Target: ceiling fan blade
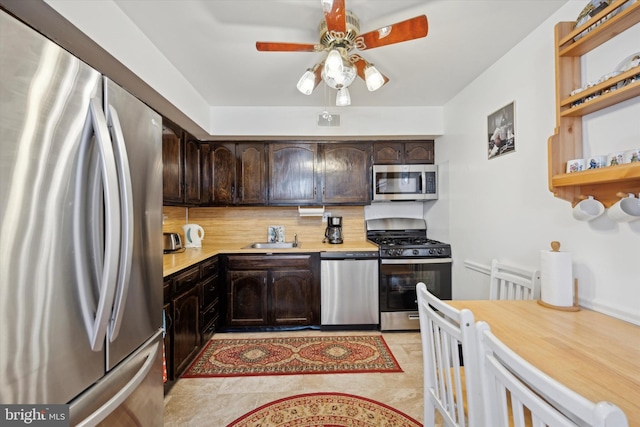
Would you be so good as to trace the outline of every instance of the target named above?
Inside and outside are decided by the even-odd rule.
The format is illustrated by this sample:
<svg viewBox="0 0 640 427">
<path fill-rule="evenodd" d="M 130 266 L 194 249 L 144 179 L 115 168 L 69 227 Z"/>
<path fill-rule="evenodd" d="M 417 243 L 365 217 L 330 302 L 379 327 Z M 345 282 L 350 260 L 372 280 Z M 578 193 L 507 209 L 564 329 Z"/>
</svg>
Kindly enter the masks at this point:
<svg viewBox="0 0 640 427">
<path fill-rule="evenodd" d="M 358 50 L 365 50 L 425 37 L 428 32 L 428 23 L 426 15 L 422 15 L 410 19 L 377 29 L 373 31 L 359 35 L 355 40 L 354 44 Z"/>
<path fill-rule="evenodd" d="M 361 79 L 366 81 L 365 72 L 365 67 L 371 64 L 360 56 L 356 54 L 349 56 L 350 61 L 356 68 L 357 74 Z M 384 80 L 383 85 L 389 82 L 389 78 L 381 73 Z"/>
<path fill-rule="evenodd" d="M 316 52 L 321 51 L 325 48 L 321 45 L 311 44 L 294 43 L 274 42 L 256 42 L 256 47 L 258 51 L 278 51 L 285 52 L 283 51 L 298 52 Z"/>
<path fill-rule="evenodd" d="M 322 7 L 324 12 L 327 25 L 327 29 L 330 33 L 332 31 L 346 34 L 346 17 L 345 0 L 321 0 Z"/>
</svg>

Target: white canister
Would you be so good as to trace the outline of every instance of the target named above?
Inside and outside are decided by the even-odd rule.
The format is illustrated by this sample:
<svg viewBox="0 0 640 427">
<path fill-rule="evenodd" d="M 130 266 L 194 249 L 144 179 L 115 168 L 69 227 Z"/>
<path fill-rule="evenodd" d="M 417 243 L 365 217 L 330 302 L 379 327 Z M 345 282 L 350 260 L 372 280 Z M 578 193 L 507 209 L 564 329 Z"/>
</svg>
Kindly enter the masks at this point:
<svg viewBox="0 0 640 427">
<path fill-rule="evenodd" d="M 607 156 L 605 155 L 596 155 L 590 157 L 586 159 L 586 169 L 592 169 L 601 168 L 607 166 Z"/>
<path fill-rule="evenodd" d="M 570 173 L 577 172 L 585 170 L 585 166 L 586 164 L 585 159 L 575 159 L 567 161 L 566 172 L 566 173 Z"/>
<path fill-rule="evenodd" d="M 617 222 L 631 222 L 640 219 L 640 199 L 636 198 L 634 194 L 630 194 L 626 197 L 621 199 L 608 209 L 607 214 L 611 219 Z"/>
<path fill-rule="evenodd" d="M 575 205 L 572 211 L 573 218 L 583 221 L 590 221 L 598 217 L 604 213 L 605 209 L 604 205 L 599 201 L 593 198 L 593 196 L 590 196 L 586 199 L 582 200 Z"/>
</svg>

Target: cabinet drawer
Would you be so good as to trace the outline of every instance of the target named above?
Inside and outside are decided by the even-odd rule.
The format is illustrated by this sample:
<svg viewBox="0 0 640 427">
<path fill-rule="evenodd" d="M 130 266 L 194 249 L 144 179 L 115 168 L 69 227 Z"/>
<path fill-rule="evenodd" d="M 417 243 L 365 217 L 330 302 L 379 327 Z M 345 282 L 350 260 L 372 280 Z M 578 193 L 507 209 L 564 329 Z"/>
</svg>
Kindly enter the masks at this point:
<svg viewBox="0 0 640 427">
<path fill-rule="evenodd" d="M 198 283 L 200 279 L 200 270 L 198 266 L 185 270 L 173 277 L 175 292 L 177 294 L 194 287 Z"/>
<path fill-rule="evenodd" d="M 216 304 L 213 304 L 213 305 L 202 312 L 202 322 L 203 328 L 206 328 L 209 324 L 217 319 L 219 315 L 219 311 L 217 302 L 216 300 Z"/>
<path fill-rule="evenodd" d="M 207 307 L 213 303 L 216 298 L 218 294 L 218 276 L 216 275 L 209 278 L 202 282 L 201 307 Z"/>
<path fill-rule="evenodd" d="M 216 257 L 203 262 L 200 265 L 200 271 L 202 279 L 206 279 L 211 276 L 218 275 L 218 257 Z"/>
<path fill-rule="evenodd" d="M 292 268 L 311 269 L 311 255 L 252 255 L 248 256 L 228 256 L 228 270 L 258 270 L 274 268 Z"/>
</svg>

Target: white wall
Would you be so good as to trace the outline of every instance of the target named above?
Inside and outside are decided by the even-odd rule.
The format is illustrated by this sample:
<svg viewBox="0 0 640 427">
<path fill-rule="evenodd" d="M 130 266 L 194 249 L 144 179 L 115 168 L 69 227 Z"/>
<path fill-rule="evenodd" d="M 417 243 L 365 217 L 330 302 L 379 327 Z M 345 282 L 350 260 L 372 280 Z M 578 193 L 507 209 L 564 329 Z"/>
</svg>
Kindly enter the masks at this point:
<svg viewBox="0 0 640 427">
<path fill-rule="evenodd" d="M 580 304 L 640 324 L 640 222 L 622 224 L 614 223 L 605 216 L 588 223 L 573 220 L 570 203 L 553 197 L 547 182 L 547 140 L 555 128 L 555 95 L 553 45 L 554 26 L 557 22 L 574 20 L 584 5 L 582 1 L 571 1 L 467 87 L 444 107 L 444 135 L 436 140 L 436 160 L 440 167 L 441 198 L 426 213 L 430 226 L 430 237 L 451 242 L 454 258 L 454 298 L 485 298 L 488 292 L 488 276 L 464 267 L 465 260 L 488 266 L 492 258 L 499 258 L 525 267 L 539 268 L 540 250 L 547 249 L 552 240 L 560 241 L 564 250 L 572 254 L 574 276 L 578 278 Z M 640 147 L 640 100 L 635 99 L 584 119 L 585 155 Z M 487 160 L 487 115 L 515 100 L 516 151 L 493 159 Z M 586 82 L 613 70 L 622 59 L 638 50 L 640 37 L 640 25 L 636 25 L 617 40 L 608 43 L 586 58 L 590 70 Z"/>
</svg>

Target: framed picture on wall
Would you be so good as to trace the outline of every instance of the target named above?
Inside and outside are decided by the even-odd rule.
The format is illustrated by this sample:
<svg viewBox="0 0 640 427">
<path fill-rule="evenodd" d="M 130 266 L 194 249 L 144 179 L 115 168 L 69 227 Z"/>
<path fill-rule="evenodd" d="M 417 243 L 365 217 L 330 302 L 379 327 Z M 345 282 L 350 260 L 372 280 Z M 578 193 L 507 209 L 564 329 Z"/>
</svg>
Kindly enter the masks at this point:
<svg viewBox="0 0 640 427">
<path fill-rule="evenodd" d="M 501 108 L 488 116 L 487 123 L 488 145 L 488 158 L 490 159 L 515 151 L 515 114 L 514 107 L 515 101 Z"/>
</svg>

